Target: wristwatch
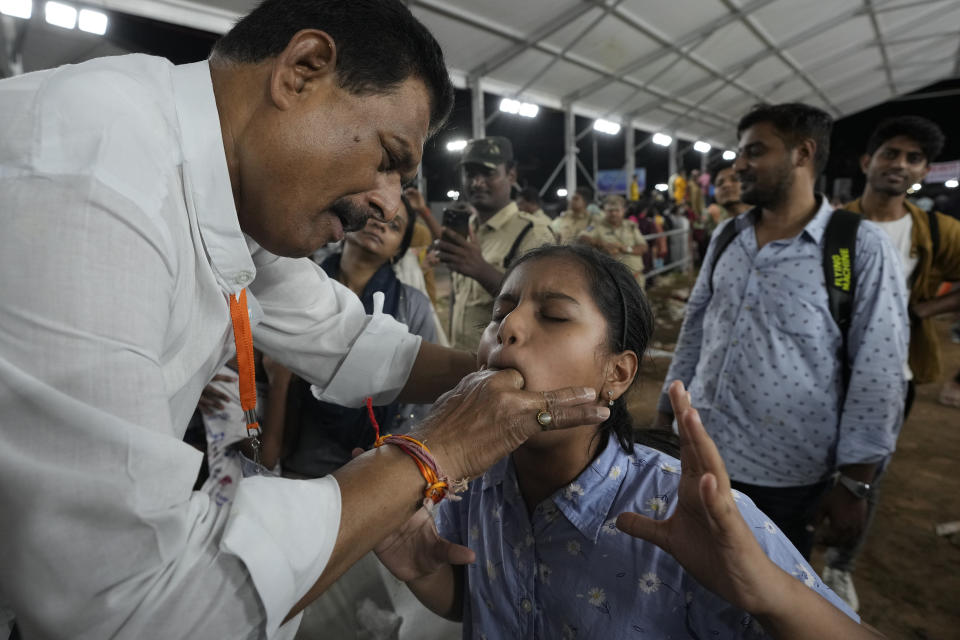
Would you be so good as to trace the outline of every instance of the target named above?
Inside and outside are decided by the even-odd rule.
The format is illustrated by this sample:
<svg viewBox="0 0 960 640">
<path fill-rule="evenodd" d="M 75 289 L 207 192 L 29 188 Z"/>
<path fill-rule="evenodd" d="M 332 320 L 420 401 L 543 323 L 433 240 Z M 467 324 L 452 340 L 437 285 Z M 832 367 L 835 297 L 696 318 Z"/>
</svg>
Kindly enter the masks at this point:
<svg viewBox="0 0 960 640">
<path fill-rule="evenodd" d="M 859 499 L 867 499 L 873 496 L 874 490 L 873 486 L 869 483 L 858 481 L 851 478 L 840 473 L 837 477 L 837 482 L 841 484 L 855 496 Z"/>
</svg>

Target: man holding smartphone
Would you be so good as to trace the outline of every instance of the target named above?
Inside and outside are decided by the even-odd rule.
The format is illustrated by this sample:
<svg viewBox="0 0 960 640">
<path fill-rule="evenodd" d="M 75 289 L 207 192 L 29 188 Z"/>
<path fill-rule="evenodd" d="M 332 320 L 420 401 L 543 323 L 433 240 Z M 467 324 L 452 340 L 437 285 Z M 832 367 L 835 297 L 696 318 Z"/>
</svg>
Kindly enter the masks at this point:
<svg viewBox="0 0 960 640">
<path fill-rule="evenodd" d="M 466 228 L 455 230 L 447 225 L 457 218 L 455 207 L 446 218 L 443 233 L 437 244 L 440 260 L 453 271 L 452 345 L 459 349 L 475 351 L 483 328 L 490 320 L 494 298 L 500 287 L 504 273 L 514 260 L 527 251 L 555 240 L 549 226 L 550 220 L 544 214 L 531 214 L 521 211 L 511 197 L 511 189 L 516 180 L 516 171 L 512 145 L 509 139 L 502 137 L 488 137 L 470 141 L 464 150 L 460 165 L 462 190 L 470 207 L 462 207 L 461 211 L 471 209 Z"/>
</svg>

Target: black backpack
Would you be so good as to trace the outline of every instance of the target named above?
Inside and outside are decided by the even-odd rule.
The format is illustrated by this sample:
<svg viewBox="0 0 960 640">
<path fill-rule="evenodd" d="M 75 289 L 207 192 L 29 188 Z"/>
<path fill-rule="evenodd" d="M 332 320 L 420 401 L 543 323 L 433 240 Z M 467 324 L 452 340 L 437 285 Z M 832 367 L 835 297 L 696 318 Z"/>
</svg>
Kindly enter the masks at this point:
<svg viewBox="0 0 960 640">
<path fill-rule="evenodd" d="M 850 366 L 847 356 L 847 335 L 851 321 L 856 283 L 856 275 L 854 271 L 856 238 L 861 218 L 859 214 L 843 210 L 834 210 L 824 232 L 823 265 L 830 312 L 842 335 L 841 352 L 841 360 L 843 364 L 843 380 L 845 389 L 850 376 Z M 713 291 L 713 274 L 719 259 L 738 233 L 734 220 L 730 221 L 715 239 L 716 246 L 709 272 L 709 282 L 711 295 Z"/>
</svg>

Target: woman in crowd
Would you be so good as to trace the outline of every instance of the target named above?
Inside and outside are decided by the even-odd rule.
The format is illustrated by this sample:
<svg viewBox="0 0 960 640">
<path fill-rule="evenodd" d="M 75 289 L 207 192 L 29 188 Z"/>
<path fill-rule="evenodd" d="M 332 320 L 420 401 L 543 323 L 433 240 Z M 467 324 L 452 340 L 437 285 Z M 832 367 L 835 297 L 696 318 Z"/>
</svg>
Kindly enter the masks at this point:
<svg viewBox="0 0 960 640">
<path fill-rule="evenodd" d="M 284 474 L 311 477 L 326 475 L 349 461 L 353 448 L 369 446 L 375 437 L 366 408 L 343 407 L 314 399 L 306 382 L 291 376 L 290 372 L 268 362 L 266 366 L 271 380 L 271 397 L 282 397 L 285 386 L 287 402 L 273 411 L 265 423 L 263 462 L 270 469 L 280 457 Z M 356 293 L 368 314 L 377 312 L 374 296 L 378 292 L 383 294 L 382 312 L 406 324 L 411 332 L 430 342 L 436 342 L 436 327 L 430 301 L 422 292 L 399 281 L 393 270 L 393 262 L 403 257 L 409 248 L 416 220 L 416 212 L 404 197 L 404 204 L 393 219 L 386 223 L 370 218 L 364 229 L 346 234 L 341 252 L 330 255 L 320 264 L 324 271 Z M 406 431 L 424 407 L 393 404 L 372 409 L 382 428 L 395 432 Z"/>
<path fill-rule="evenodd" d="M 621 262 L 629 269 L 641 288 L 645 286 L 643 256 L 648 250 L 647 243 L 635 222 L 624 219 L 626 203 L 620 195 L 608 195 L 603 202 L 604 218 L 583 231 L 580 236 L 580 241 L 604 252 Z"/>
<path fill-rule="evenodd" d="M 435 522 L 424 509 L 376 549 L 381 561 L 430 608 L 444 617 L 463 620 L 464 638 L 556 638 L 715 637 L 838 638 L 874 637 L 824 584 L 782 533 L 744 495 L 731 491 L 724 465 L 679 382 L 670 391 L 680 428 L 681 461 L 635 442 L 626 399 L 653 328 L 652 313 L 642 292 L 626 266 L 584 246 L 539 248 L 522 257 L 508 273 L 478 351 L 479 367 L 518 369 L 530 390 L 577 384 L 601 389 L 599 400 L 610 405 L 611 416 L 603 425 L 543 432 L 473 482 L 459 500 L 442 501 Z"/>
</svg>

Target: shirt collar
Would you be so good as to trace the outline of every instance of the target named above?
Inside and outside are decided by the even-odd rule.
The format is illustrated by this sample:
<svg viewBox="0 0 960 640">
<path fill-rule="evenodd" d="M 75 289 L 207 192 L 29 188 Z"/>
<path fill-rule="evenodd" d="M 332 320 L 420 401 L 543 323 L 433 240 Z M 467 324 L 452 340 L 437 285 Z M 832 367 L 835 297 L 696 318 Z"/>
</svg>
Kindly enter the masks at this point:
<svg viewBox="0 0 960 640">
<path fill-rule="evenodd" d="M 800 236 L 805 236 L 811 240 L 819 244 L 822 238 L 824 232 L 833 210 L 828 199 L 821 194 L 816 194 L 818 208 L 813 218 L 807 224 L 802 231 Z M 754 226 L 759 218 L 760 214 L 760 208 L 754 207 L 734 218 L 734 222 L 738 232 L 749 226 Z"/>
<path fill-rule="evenodd" d="M 589 540 L 596 542 L 604 523 L 608 520 L 611 508 L 630 466 L 627 453 L 623 451 L 615 437 L 610 435 L 604 449 L 574 481 L 554 494 L 550 499 L 576 529 Z M 489 469 L 482 478 L 482 487 L 484 491 L 497 485 L 503 484 L 509 474 L 511 482 L 516 482 L 515 473 L 511 472 L 513 467 L 509 455 Z"/>
<path fill-rule="evenodd" d="M 495 230 L 498 230 L 510 221 L 514 216 L 518 214 L 519 210 L 515 202 L 513 200 L 484 223 Z"/>
<path fill-rule="evenodd" d="M 202 241 L 215 276 L 222 290 L 229 294 L 237 293 L 255 278 L 255 268 L 246 239 L 239 225 L 223 144 L 218 110 L 216 104 L 208 61 L 203 61 L 174 67 L 172 77 L 174 96 L 181 133 L 180 143 L 183 154 L 183 180 L 187 207 L 196 217 Z"/>
<path fill-rule="evenodd" d="M 611 435 L 607 440 L 605 448 L 575 480 L 552 496 L 552 500 L 557 507 L 580 533 L 595 543 L 604 524 L 608 519 L 613 502 L 619 492 L 629 466 L 627 459 L 628 455 L 620 446 L 615 436 Z"/>
</svg>

